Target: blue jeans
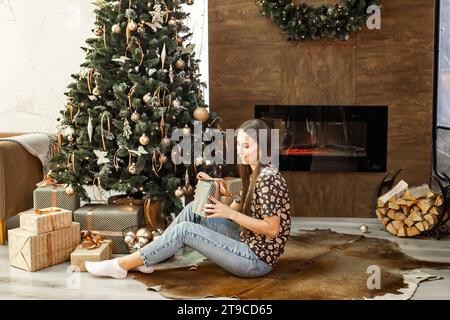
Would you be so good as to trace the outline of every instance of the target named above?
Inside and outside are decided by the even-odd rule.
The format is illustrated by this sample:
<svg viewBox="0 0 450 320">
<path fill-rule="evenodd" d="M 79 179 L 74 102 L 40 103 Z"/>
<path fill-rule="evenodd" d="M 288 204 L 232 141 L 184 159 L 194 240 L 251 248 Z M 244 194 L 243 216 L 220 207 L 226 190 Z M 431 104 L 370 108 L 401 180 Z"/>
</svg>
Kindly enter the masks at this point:
<svg viewBox="0 0 450 320">
<path fill-rule="evenodd" d="M 167 259 L 171 257 L 179 250 L 186 245 L 197 251 L 215 263 L 236 276 L 250 278 L 263 276 L 271 271 L 272 267 L 260 259 L 249 247 L 246 243 L 240 241 L 240 229 L 239 225 L 226 219 L 218 218 L 204 218 L 192 212 L 192 201 L 179 214 L 161 236 L 138 251 L 145 265 L 150 266 Z"/>
</svg>

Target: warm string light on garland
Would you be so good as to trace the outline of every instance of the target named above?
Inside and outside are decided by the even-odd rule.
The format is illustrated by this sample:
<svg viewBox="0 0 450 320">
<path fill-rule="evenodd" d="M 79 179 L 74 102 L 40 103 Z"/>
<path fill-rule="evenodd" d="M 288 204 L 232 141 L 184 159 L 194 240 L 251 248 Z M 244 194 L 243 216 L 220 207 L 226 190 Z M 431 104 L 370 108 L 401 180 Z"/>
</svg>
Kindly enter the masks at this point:
<svg viewBox="0 0 450 320">
<path fill-rule="evenodd" d="M 330 38 L 340 40 L 348 40 L 351 33 L 355 32 L 362 29 L 366 23 L 368 17 L 367 8 L 372 5 L 380 6 L 380 0 L 344 0 L 341 4 L 337 4 L 333 6 L 324 5 L 318 6 L 312 6 L 305 4 L 296 4 L 291 0 L 258 0 L 261 7 L 261 15 L 268 17 L 278 26 L 286 36 L 288 40 L 298 41 L 313 40 L 321 38 Z"/>
</svg>

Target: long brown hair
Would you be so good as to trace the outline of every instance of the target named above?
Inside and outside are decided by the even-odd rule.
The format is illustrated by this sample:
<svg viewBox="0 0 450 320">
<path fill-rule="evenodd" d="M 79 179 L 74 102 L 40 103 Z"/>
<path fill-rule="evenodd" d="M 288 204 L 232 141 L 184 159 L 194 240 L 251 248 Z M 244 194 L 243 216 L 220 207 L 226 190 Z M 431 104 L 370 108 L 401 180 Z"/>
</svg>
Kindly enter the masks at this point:
<svg viewBox="0 0 450 320">
<path fill-rule="evenodd" d="M 263 121 L 259 119 L 253 119 L 245 122 L 239 127 L 237 132 L 242 131 L 247 133 L 251 130 L 256 133 L 256 137 L 258 146 L 258 155 L 257 164 L 253 172 L 250 165 L 242 164 L 237 164 L 240 176 L 242 180 L 242 193 L 240 209 L 241 212 L 247 215 L 251 215 L 251 207 L 252 197 L 255 187 L 257 179 L 261 170 L 265 165 L 261 164 L 260 159 L 261 155 L 260 144 L 260 137 L 266 139 L 267 143 L 267 154 L 270 158 L 271 142 L 271 130 L 269 126 Z M 266 130 L 266 135 L 262 136 L 264 131 L 260 131 L 264 129 Z"/>
</svg>

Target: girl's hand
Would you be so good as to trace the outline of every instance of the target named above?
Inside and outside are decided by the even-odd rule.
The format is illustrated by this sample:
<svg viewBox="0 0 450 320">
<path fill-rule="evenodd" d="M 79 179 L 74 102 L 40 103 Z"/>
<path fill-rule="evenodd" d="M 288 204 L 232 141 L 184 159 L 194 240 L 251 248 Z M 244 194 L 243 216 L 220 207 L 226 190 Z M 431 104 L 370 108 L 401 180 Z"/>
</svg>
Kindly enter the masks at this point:
<svg viewBox="0 0 450 320">
<path fill-rule="evenodd" d="M 230 207 L 224 204 L 218 200 L 211 196 L 209 199 L 214 203 L 210 204 L 205 204 L 203 210 L 204 213 L 207 218 L 221 218 L 230 219 L 235 211 L 230 208 Z"/>
</svg>

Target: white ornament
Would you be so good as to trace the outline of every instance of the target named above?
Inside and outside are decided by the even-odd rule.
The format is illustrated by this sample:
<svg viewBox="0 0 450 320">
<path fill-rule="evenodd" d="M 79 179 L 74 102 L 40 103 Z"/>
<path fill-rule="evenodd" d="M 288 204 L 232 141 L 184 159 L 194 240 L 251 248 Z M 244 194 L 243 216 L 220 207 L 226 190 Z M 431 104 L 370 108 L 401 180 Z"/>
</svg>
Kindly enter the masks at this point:
<svg viewBox="0 0 450 320">
<path fill-rule="evenodd" d="M 89 116 L 87 128 L 89 140 L 91 144 L 92 143 L 93 127 L 92 120 L 93 119 Z"/>
<path fill-rule="evenodd" d="M 362 225 L 360 228 L 361 232 L 363 233 L 367 233 L 368 231 L 368 226 L 366 225 Z"/>
<path fill-rule="evenodd" d="M 105 164 L 110 162 L 109 158 L 107 158 L 108 152 L 106 151 L 94 150 L 95 155 L 98 157 L 97 163 L 98 165 Z"/>
<path fill-rule="evenodd" d="M 128 150 L 132 153 L 138 156 L 140 156 L 144 154 L 148 154 L 148 153 L 143 146 L 139 146 L 138 149 L 139 150 Z"/>
<path fill-rule="evenodd" d="M 129 139 L 132 134 L 131 128 L 127 119 L 125 118 L 124 122 L 123 133 L 123 134 L 126 139 Z"/>
</svg>

